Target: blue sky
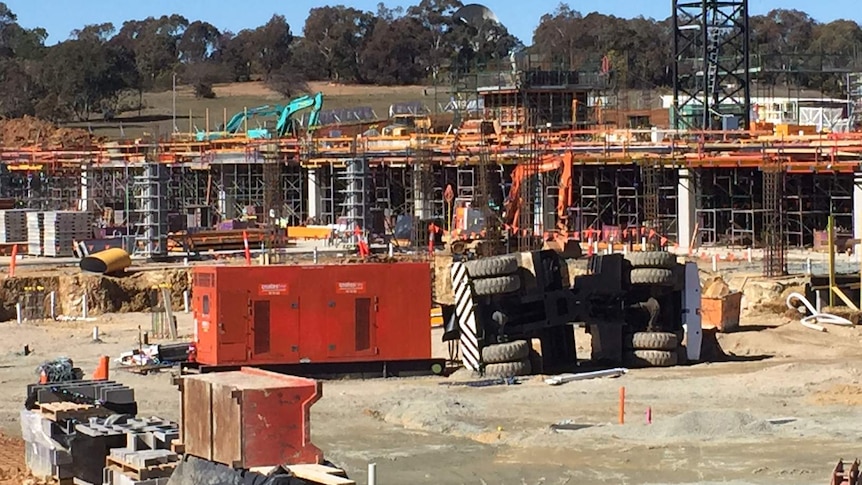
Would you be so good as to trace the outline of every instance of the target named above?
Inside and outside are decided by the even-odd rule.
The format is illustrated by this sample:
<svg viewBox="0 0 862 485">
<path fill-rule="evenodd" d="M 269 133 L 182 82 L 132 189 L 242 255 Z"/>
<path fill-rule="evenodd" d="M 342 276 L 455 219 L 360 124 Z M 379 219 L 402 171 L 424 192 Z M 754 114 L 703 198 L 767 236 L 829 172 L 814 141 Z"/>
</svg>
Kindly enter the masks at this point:
<svg viewBox="0 0 862 485">
<path fill-rule="evenodd" d="M 338 3 L 362 9 L 374 11 L 379 0 L 347 0 L 331 2 L 316 0 L 255 0 L 251 1 L 203 0 L 153 0 L 130 2 L 118 0 L 2 0 L 18 15 L 20 23 L 27 27 L 42 26 L 50 33 L 49 43 L 55 43 L 66 39 L 71 31 L 87 24 L 111 22 L 118 26 L 125 20 L 174 13 L 181 14 L 192 20 L 206 20 L 223 30 L 237 31 L 263 24 L 275 13 L 284 14 L 295 33 L 299 33 L 310 8 Z M 529 45 L 532 33 L 543 14 L 554 11 L 560 0 L 485 0 L 484 4 L 490 7 L 511 32 Z M 827 22 L 839 18 L 848 18 L 858 21 L 862 20 L 862 10 L 858 9 L 859 0 L 832 0 L 816 2 L 809 0 L 750 0 L 751 14 L 762 14 L 773 8 L 786 8 L 804 10 L 818 20 Z M 586 13 L 593 10 L 624 17 L 644 16 L 663 19 L 671 15 L 671 0 L 610 0 L 598 1 L 572 0 L 567 3 L 574 9 Z M 389 7 L 408 6 L 419 1 L 391 0 L 385 2 Z"/>
</svg>

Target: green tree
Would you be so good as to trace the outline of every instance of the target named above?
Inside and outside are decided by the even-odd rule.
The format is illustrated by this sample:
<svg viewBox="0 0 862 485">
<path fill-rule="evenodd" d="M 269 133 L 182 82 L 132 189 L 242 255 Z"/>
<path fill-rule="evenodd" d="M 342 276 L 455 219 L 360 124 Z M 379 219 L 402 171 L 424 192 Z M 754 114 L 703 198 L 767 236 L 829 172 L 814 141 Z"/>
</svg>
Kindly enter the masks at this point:
<svg viewBox="0 0 862 485">
<path fill-rule="evenodd" d="M 322 62 L 327 73 L 327 78 L 335 81 L 344 79 L 361 81 L 359 56 L 370 37 L 375 23 L 375 17 L 369 13 L 339 5 L 311 9 L 303 30 L 306 41 L 317 49 L 318 55 L 322 56 Z"/>
<path fill-rule="evenodd" d="M 55 101 L 57 105 L 55 116 L 70 115 L 79 120 L 88 120 L 94 112 L 105 112 L 115 109 L 117 101 L 122 92 L 133 87 L 137 80 L 138 74 L 133 53 L 124 47 L 113 45 L 90 38 L 67 40 L 51 48 L 43 63 L 41 77 L 46 93 L 46 97 Z"/>
</svg>

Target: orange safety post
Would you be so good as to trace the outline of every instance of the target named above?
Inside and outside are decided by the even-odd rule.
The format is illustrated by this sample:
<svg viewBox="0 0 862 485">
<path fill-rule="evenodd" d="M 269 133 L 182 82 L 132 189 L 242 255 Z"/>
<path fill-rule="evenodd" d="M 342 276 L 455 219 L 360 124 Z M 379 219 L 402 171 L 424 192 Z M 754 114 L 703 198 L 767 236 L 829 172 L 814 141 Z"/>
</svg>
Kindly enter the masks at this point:
<svg viewBox="0 0 862 485">
<path fill-rule="evenodd" d="M 251 264 L 251 255 L 247 231 L 243 230 L 243 235 L 244 251 L 245 255 L 246 263 L 249 267 Z"/>
<path fill-rule="evenodd" d="M 93 375 L 93 380 L 108 380 L 109 376 L 109 356 L 100 356 L 99 363 Z"/>
<path fill-rule="evenodd" d="M 18 245 L 13 243 L 11 251 L 11 257 L 9 273 L 10 278 L 15 276 L 16 262 L 17 261 Z"/>
<path fill-rule="evenodd" d="M 625 386 L 619 388 L 619 425 L 623 425 L 625 421 Z"/>
</svg>

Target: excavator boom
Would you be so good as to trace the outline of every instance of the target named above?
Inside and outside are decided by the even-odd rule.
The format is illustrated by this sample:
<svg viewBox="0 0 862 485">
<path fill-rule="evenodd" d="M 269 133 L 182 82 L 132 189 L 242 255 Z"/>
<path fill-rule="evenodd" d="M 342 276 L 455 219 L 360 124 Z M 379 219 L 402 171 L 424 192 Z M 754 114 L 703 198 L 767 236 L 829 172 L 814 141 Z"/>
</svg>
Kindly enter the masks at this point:
<svg viewBox="0 0 862 485">
<path fill-rule="evenodd" d="M 572 171 L 573 155 L 568 152 L 562 155 L 549 155 L 541 159 L 537 165 L 523 164 L 517 165 L 512 174 L 512 182 L 506 206 L 506 224 L 517 229 L 519 220 L 520 212 L 523 203 L 520 192 L 521 184 L 524 179 L 544 173 L 560 170 L 559 194 L 557 205 L 558 228 L 564 229 L 567 216 L 567 208 L 572 204 Z"/>
<path fill-rule="evenodd" d="M 319 114 L 323 104 L 323 94 L 319 92 L 312 96 L 306 95 L 292 100 L 282 111 L 278 122 L 276 126 L 276 131 L 279 137 L 285 136 L 292 129 L 292 116 L 296 113 L 302 110 L 312 108 L 312 112 L 309 117 L 309 130 L 317 125 Z"/>
</svg>

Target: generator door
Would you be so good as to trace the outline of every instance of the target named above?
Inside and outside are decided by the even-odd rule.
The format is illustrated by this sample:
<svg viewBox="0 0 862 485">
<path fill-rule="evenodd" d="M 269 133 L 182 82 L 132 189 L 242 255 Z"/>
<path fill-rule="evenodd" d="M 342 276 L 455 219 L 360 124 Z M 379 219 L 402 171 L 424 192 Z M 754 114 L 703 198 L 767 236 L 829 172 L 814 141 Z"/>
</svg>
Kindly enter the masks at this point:
<svg viewBox="0 0 862 485">
<path fill-rule="evenodd" d="M 328 353 L 330 357 L 342 357 L 372 355 L 376 354 L 376 316 L 377 298 L 372 296 L 345 295 L 337 298 L 333 309 L 338 309 L 334 314 L 330 327 Z"/>
<path fill-rule="evenodd" d="M 219 295 L 218 310 L 218 320 L 217 329 L 219 337 L 219 347 L 218 358 L 220 362 L 244 362 L 248 356 L 249 304 L 249 293 L 245 291 L 225 291 Z"/>
<path fill-rule="evenodd" d="M 273 296 L 269 299 L 253 300 L 252 305 L 252 335 L 251 350 L 255 360 L 278 360 L 287 358 L 286 362 L 292 362 L 298 358 L 299 352 L 299 299 L 294 296 L 287 295 L 283 296 Z"/>
</svg>

